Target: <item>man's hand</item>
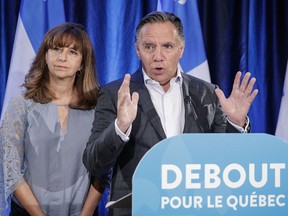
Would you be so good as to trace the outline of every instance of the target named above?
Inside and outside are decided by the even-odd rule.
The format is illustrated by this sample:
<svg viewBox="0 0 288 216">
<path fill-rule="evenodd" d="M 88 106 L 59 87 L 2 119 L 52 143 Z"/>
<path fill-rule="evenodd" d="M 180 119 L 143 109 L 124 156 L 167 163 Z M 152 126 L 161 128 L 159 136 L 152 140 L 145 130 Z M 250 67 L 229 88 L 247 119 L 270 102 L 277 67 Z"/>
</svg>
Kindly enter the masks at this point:
<svg viewBox="0 0 288 216">
<path fill-rule="evenodd" d="M 219 100 L 224 112 L 227 116 L 229 120 L 235 124 L 240 126 L 244 126 L 246 122 L 246 117 L 253 101 L 258 93 L 258 89 L 253 90 L 254 85 L 256 81 L 254 77 L 249 80 L 249 79 L 251 75 L 249 72 L 246 73 L 241 83 L 241 81 L 240 81 L 242 72 L 238 71 L 235 77 L 231 94 L 228 98 L 226 98 L 222 90 L 218 88 L 214 90 L 217 96 L 218 96 Z"/>
<path fill-rule="evenodd" d="M 139 98 L 139 94 L 137 92 L 133 92 L 132 96 L 131 98 L 130 89 L 130 74 L 126 74 L 124 78 L 123 82 L 118 91 L 117 115 L 117 125 L 120 130 L 124 133 L 125 133 L 134 120 L 135 120 L 137 112 L 137 106 Z"/>
</svg>

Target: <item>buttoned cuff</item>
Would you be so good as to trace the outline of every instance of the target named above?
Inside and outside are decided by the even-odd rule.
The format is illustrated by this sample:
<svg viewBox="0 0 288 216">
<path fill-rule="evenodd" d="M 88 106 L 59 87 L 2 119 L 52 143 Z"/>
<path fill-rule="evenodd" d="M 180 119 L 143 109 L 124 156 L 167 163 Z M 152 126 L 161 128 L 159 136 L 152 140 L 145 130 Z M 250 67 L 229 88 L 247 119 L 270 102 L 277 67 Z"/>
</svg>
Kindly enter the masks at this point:
<svg viewBox="0 0 288 216">
<path fill-rule="evenodd" d="M 232 122 L 227 118 L 228 122 L 234 127 L 242 133 L 248 133 L 250 129 L 250 120 L 248 116 L 246 116 L 246 122 L 244 126 L 244 127 L 237 125 Z"/>
<path fill-rule="evenodd" d="M 127 131 L 125 132 L 127 133 L 123 133 L 118 127 L 116 121 L 117 123 L 117 117 L 114 123 L 115 125 L 115 130 L 117 135 L 123 140 L 121 141 L 127 142 L 129 141 L 129 137 L 132 129 L 132 125 L 130 125 Z"/>
</svg>

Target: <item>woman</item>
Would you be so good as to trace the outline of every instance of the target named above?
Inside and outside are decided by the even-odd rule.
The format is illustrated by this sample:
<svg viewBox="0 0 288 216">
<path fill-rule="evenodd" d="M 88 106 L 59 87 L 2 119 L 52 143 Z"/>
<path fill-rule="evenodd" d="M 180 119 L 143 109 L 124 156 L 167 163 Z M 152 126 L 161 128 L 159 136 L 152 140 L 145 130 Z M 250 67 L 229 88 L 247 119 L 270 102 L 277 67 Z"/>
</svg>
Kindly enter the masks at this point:
<svg viewBox="0 0 288 216">
<path fill-rule="evenodd" d="M 90 134 L 99 88 L 97 81 L 93 47 L 86 31 L 78 24 L 64 23 L 47 32 L 23 84 L 25 90 L 22 94 L 11 99 L 2 123 L 0 135 L 1 147 L 0 154 L 3 172 L 4 198 L 6 202 L 11 196 L 11 210 L 10 215 L 49 215 L 53 216 L 78 215 L 92 215 L 101 196 L 101 192 L 96 190 L 97 183 L 92 181 L 82 162 L 82 155 Z"/>
</svg>

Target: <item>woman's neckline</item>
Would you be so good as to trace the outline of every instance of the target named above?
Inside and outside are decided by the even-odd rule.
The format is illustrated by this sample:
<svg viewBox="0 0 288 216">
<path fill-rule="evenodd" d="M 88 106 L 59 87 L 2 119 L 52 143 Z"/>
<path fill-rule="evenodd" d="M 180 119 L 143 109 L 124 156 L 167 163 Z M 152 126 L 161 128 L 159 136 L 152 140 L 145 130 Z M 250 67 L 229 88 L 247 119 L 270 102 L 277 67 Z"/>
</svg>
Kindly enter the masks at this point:
<svg viewBox="0 0 288 216">
<path fill-rule="evenodd" d="M 53 102 L 50 103 L 53 104 L 56 106 L 69 106 L 69 104 L 64 104 L 58 103 L 60 104 Z"/>
</svg>

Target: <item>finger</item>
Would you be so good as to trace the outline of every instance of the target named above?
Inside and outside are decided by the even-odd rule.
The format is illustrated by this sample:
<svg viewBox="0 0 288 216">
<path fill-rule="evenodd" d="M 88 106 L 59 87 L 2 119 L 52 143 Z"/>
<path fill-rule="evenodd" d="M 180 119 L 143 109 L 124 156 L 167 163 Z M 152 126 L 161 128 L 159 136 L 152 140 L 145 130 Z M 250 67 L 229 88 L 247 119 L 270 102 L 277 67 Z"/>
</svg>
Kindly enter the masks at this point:
<svg viewBox="0 0 288 216">
<path fill-rule="evenodd" d="M 130 83 L 130 76 L 131 78 L 130 74 L 125 74 L 123 81 L 120 87 L 118 92 L 128 92 L 131 90 L 129 89 Z"/>
<path fill-rule="evenodd" d="M 257 95 L 259 91 L 258 89 L 255 89 L 250 96 L 249 99 L 250 104 L 252 104 L 252 103 Z"/>
<path fill-rule="evenodd" d="M 253 77 L 253 79 L 252 77 L 245 91 L 246 96 L 250 96 L 251 93 L 253 89 L 254 85 L 256 82 L 256 78 Z"/>
<path fill-rule="evenodd" d="M 240 90 L 243 92 L 245 92 L 246 89 L 249 81 L 249 79 L 251 75 L 251 73 L 249 72 L 247 72 L 244 77 L 240 85 Z"/>
<path fill-rule="evenodd" d="M 125 74 L 123 81 L 118 91 L 118 107 L 124 106 L 125 104 L 131 100 L 130 97 L 130 87 L 129 89 L 130 81 L 130 74 Z"/>
<path fill-rule="evenodd" d="M 238 89 L 240 85 L 241 74 L 242 75 L 241 71 L 238 71 L 235 76 L 233 85 L 233 89 Z"/>
<path fill-rule="evenodd" d="M 137 92 L 133 92 L 132 97 L 132 101 L 133 105 L 137 107 L 137 106 L 139 99 L 139 94 Z"/>
<path fill-rule="evenodd" d="M 221 105 L 222 103 L 226 98 L 223 91 L 222 91 L 219 87 L 215 89 L 215 92 L 220 102 Z"/>
</svg>

